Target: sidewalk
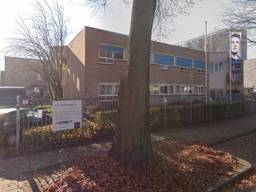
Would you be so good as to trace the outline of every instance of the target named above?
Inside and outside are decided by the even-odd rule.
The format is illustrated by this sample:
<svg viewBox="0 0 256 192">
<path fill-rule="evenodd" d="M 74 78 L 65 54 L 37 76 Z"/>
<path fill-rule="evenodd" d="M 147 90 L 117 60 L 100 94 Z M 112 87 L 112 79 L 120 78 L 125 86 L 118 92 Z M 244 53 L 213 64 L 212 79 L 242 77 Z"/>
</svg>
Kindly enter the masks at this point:
<svg viewBox="0 0 256 192">
<path fill-rule="evenodd" d="M 32 172 L 36 173 L 39 170 L 64 164 L 70 161 L 82 158 L 89 155 L 95 154 L 99 152 L 107 152 L 111 144 L 107 143 L 100 143 L 98 144 L 94 144 L 86 146 L 73 147 L 47 152 L 36 153 L 5 159 L 0 160 L 0 192 L 14 192 L 23 191 L 27 192 L 32 191 L 40 191 L 32 189 L 32 185 L 34 181 L 28 181 L 34 178 L 30 178 L 25 174 Z"/>
<path fill-rule="evenodd" d="M 25 173 L 32 172 L 36 173 L 38 170 L 56 166 L 66 163 L 73 160 L 81 158 L 85 156 L 94 154 L 98 152 L 104 152 L 108 151 L 111 143 L 104 143 L 94 144 L 87 146 L 74 147 L 51 151 L 52 152 L 44 152 L 36 153 L 5 159 L 0 160 L 0 192 L 4 192 L 9 191 L 9 192 L 26 191 L 39 191 L 39 189 L 31 189 L 31 183 L 33 184 L 34 181 L 29 181 L 29 178 L 24 176 Z M 247 117 L 225 121 L 219 122 L 209 125 L 192 126 L 183 128 L 179 128 L 161 131 L 154 133 L 153 139 L 156 139 L 164 137 L 183 139 L 187 140 L 192 141 L 204 142 L 208 144 L 215 144 L 238 136 L 247 134 L 251 132 L 256 132 L 256 115 Z"/>
<path fill-rule="evenodd" d="M 182 139 L 189 141 L 196 142 L 200 142 L 205 143 L 210 145 L 214 145 L 228 140 L 255 132 L 256 132 L 256 115 L 252 115 L 250 116 L 243 117 L 241 118 L 233 119 L 222 121 L 212 122 L 211 124 L 197 125 L 178 128 L 172 129 L 168 129 L 160 131 L 154 133 L 154 136 L 161 138 L 162 137 Z"/>
</svg>

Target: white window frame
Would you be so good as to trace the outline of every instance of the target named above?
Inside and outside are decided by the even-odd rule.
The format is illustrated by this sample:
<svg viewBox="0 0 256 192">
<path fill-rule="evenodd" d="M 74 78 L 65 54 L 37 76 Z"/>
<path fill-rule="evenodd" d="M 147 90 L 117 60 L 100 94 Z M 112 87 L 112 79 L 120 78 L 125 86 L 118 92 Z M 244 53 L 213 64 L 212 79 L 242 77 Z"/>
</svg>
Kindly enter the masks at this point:
<svg viewBox="0 0 256 192">
<path fill-rule="evenodd" d="M 150 89 L 149 87 L 150 91 L 149 90 L 150 94 L 151 95 L 159 95 L 160 93 L 160 88 L 159 84 L 150 84 Z M 159 93 L 153 93 L 154 91 L 153 89 L 153 92 L 151 92 L 151 88 L 154 89 L 156 87 L 157 88 Z"/>
<path fill-rule="evenodd" d="M 195 85 L 194 87 L 198 89 L 198 92 L 195 92 L 195 94 L 200 95 L 204 94 L 205 88 L 204 90 L 204 85 Z"/>
<path fill-rule="evenodd" d="M 175 84 L 175 94 L 178 95 L 189 95 L 193 94 L 193 90 L 194 92 L 193 87 L 195 86 L 188 84 Z M 187 90 L 185 89 L 190 90 L 192 91 L 190 93 L 185 91 Z M 179 94 L 177 91 L 177 86 L 179 86 Z M 180 91 L 183 90 L 182 92 Z M 184 89 L 181 89 L 182 88 Z"/>
<path fill-rule="evenodd" d="M 118 90 L 114 90 L 116 86 L 119 86 L 119 83 L 113 82 L 100 82 L 98 85 L 98 94 L 100 97 L 107 96 L 118 96 Z M 107 86 L 112 86 L 111 91 L 113 93 L 109 94 L 101 94 L 101 87 L 102 85 Z"/>
<path fill-rule="evenodd" d="M 99 63 L 104 64 L 105 64 L 109 65 L 114 64 L 115 59 L 117 61 L 125 61 L 126 59 L 125 60 L 126 54 L 125 55 L 126 51 L 125 47 L 119 45 L 109 44 L 101 43 L 100 42 L 99 47 L 98 53 Z M 112 51 L 111 53 L 111 57 L 104 57 L 100 55 L 101 50 L 101 46 L 106 46 L 115 47 L 122 48 L 123 50 L 123 59 L 119 59 L 114 57 L 114 52 Z M 101 59 L 105 59 L 106 61 L 106 62 L 102 62 Z M 110 61 L 112 62 L 107 62 L 109 61 Z"/>
<path fill-rule="evenodd" d="M 113 54 L 113 52 L 111 52 L 111 57 L 105 57 L 100 55 L 101 50 L 100 49 L 99 47 L 99 63 L 104 64 L 110 65 L 114 63 Z M 101 59 L 105 59 L 106 62 L 101 61 Z M 110 61 L 112 62 L 109 62 Z"/>
<path fill-rule="evenodd" d="M 150 89 L 150 95 L 174 95 L 175 93 L 175 86 L 174 84 L 162 83 L 153 83 L 155 84 L 150 84 L 150 88 L 151 86 L 152 88 L 156 86 L 157 88 L 158 86 L 159 92 L 160 93 L 152 93 Z M 161 93 L 161 86 L 167 86 L 167 94 Z M 171 94 L 170 91 L 170 86 L 174 87 L 173 88 L 173 92 Z"/>
</svg>

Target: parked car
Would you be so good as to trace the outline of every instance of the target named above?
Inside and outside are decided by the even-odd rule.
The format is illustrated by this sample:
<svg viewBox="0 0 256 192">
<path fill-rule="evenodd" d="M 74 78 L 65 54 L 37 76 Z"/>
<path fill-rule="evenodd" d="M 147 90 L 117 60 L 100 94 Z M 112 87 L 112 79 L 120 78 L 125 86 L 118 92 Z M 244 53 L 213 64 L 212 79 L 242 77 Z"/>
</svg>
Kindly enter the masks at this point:
<svg viewBox="0 0 256 192">
<path fill-rule="evenodd" d="M 51 114 L 50 116 L 46 111 L 40 110 L 21 109 L 20 112 L 20 126 L 21 130 L 27 129 L 30 128 L 39 127 L 53 123 L 52 122 Z M 13 145 L 15 144 L 16 132 L 16 114 L 17 114 L 16 110 L 5 114 L 2 114 L 2 117 L 0 123 L 0 134 L 4 139 L 5 140 L 1 142 L 5 145 Z"/>
</svg>

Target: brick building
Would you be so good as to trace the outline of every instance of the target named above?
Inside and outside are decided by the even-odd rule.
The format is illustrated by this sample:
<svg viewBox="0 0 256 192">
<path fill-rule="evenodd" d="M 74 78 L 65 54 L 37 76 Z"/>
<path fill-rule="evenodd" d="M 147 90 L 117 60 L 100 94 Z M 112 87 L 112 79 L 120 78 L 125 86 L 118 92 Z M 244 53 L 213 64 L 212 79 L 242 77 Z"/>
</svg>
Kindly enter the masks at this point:
<svg viewBox="0 0 256 192">
<path fill-rule="evenodd" d="M 64 73 L 63 81 L 64 95 L 65 98 L 81 98 L 86 99 L 95 98 L 106 99 L 109 97 L 117 96 L 118 92 L 119 81 L 127 76 L 128 69 L 127 54 L 128 36 L 103 30 L 88 27 L 84 27 L 78 34 L 67 46 L 65 52 L 67 67 Z M 150 73 L 150 93 L 154 103 L 154 97 L 159 99 L 159 96 L 167 95 L 172 100 L 187 100 L 192 94 L 195 99 L 204 100 L 204 86 L 205 82 L 204 63 L 204 52 L 187 48 L 152 41 L 151 50 Z"/>
<path fill-rule="evenodd" d="M 24 87 L 26 90 L 26 95 L 30 97 L 30 96 L 35 97 L 46 97 L 48 94 L 47 89 L 47 85 L 46 81 L 44 81 L 41 75 L 37 72 L 35 71 L 40 71 L 41 69 L 41 65 L 39 61 L 35 59 L 22 58 L 18 57 L 5 57 L 5 70 L 2 74 L 2 86 L 17 86 Z"/>
</svg>

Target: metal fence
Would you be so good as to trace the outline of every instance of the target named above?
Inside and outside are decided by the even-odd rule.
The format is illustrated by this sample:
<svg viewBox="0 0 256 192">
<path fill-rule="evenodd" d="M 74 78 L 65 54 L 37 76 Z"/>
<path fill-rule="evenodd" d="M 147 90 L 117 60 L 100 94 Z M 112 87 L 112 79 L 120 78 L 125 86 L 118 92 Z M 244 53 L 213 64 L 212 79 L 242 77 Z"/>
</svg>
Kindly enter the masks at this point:
<svg viewBox="0 0 256 192">
<path fill-rule="evenodd" d="M 118 97 L 101 97 L 99 98 L 92 98 L 84 100 L 84 120 L 81 128 L 58 132 L 54 132 L 51 130 L 52 122 L 52 115 L 51 102 L 46 100 L 31 104 L 22 105 L 20 109 L 20 117 L 18 122 L 17 120 L 16 111 L 9 114 L 7 119 L 7 123 L 11 130 L 8 138 L 6 142 L 10 145 L 13 144 L 13 138 L 17 137 L 16 130 L 17 124 L 15 123 L 19 122 L 20 130 L 19 152 L 46 150 L 66 146 L 85 144 L 87 144 L 104 139 L 111 139 L 118 107 Z M 203 96 L 196 95 L 184 96 L 179 97 L 173 96 L 150 96 L 150 126 L 151 130 L 155 130 L 183 126 L 195 123 L 199 123 L 237 117 L 256 113 L 256 98 L 245 98 L 243 101 L 230 104 L 226 103 L 210 103 L 209 105 L 205 105 Z"/>
</svg>

